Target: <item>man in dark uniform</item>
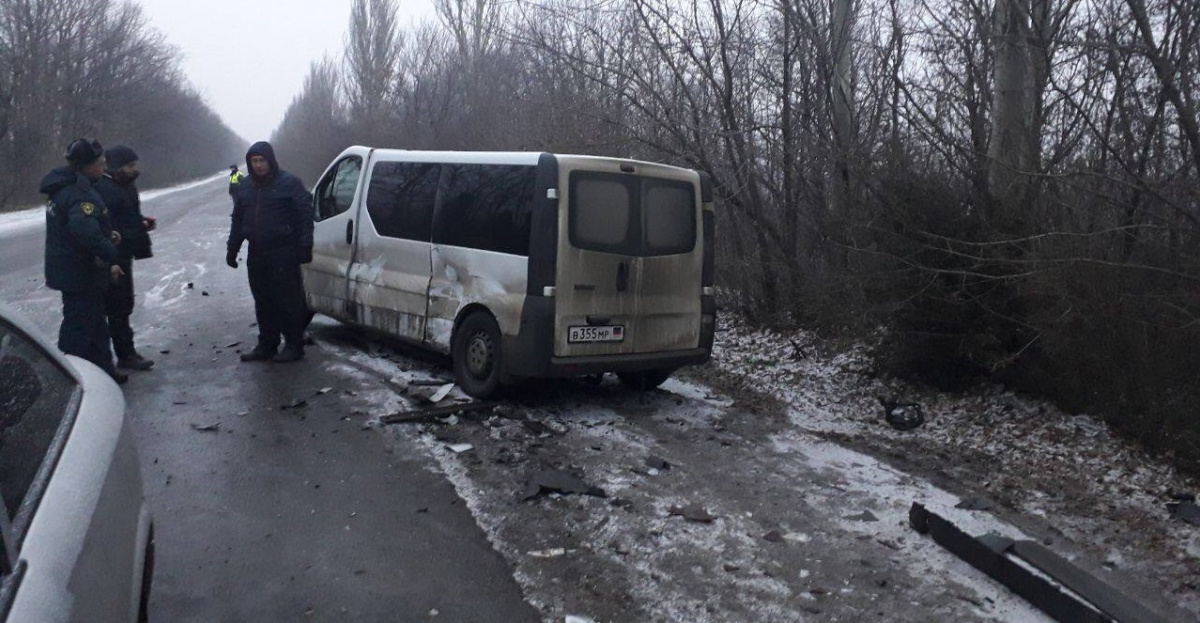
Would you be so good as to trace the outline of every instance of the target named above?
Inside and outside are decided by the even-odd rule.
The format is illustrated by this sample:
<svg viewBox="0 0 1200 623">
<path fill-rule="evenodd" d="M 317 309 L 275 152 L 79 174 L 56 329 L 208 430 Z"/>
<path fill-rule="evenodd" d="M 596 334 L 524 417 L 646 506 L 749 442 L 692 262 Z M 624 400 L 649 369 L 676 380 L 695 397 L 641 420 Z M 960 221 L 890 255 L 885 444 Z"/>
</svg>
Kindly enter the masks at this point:
<svg viewBox="0 0 1200 623">
<path fill-rule="evenodd" d="M 92 185 L 103 175 L 105 160 L 102 146 L 93 139 L 77 139 L 69 144 L 64 155 L 69 166 L 54 169 L 43 178 L 39 191 L 47 195 L 46 214 L 45 274 L 47 287 L 62 292 L 63 317 L 57 345 L 63 352 L 88 360 L 107 372 L 119 384 L 128 378 L 114 367 L 104 305 L 104 294 L 109 283 L 125 275 L 117 262 L 120 237 L 111 227 L 106 206 Z"/>
<path fill-rule="evenodd" d="M 234 186 L 230 233 L 228 238 L 226 264 L 235 269 L 238 265 L 237 255 L 244 240 L 249 242 L 247 266 L 259 332 L 258 343 L 254 350 L 240 355 L 243 361 L 273 360 L 280 363 L 296 361 L 304 357 L 303 336 L 305 327 L 310 317 L 306 305 L 300 266 L 312 260 L 313 232 L 314 226 L 311 196 L 299 178 L 280 169 L 271 144 L 259 141 L 250 147 L 246 155 L 249 177 Z M 278 351 L 281 335 L 285 341 L 284 349 Z"/>
<path fill-rule="evenodd" d="M 141 215 L 138 189 L 134 183 L 139 174 L 137 154 L 127 146 L 119 145 L 106 151 L 107 171 L 94 186 L 108 208 L 113 229 L 120 234 L 117 262 L 125 276 L 109 287 L 105 295 L 108 328 L 119 369 L 149 370 L 155 362 L 142 356 L 134 348 L 134 336 L 130 321 L 134 306 L 134 293 L 132 263 L 134 259 L 144 259 L 152 256 L 149 232 L 155 227 L 155 220 Z"/>
</svg>

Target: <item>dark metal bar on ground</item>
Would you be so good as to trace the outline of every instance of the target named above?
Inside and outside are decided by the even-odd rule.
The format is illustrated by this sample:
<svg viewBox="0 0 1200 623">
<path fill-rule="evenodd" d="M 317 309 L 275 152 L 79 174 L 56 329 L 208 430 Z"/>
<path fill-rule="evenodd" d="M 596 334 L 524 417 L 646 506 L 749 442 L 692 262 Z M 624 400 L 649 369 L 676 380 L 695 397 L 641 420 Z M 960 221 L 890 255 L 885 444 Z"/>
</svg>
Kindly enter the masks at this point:
<svg viewBox="0 0 1200 623">
<path fill-rule="evenodd" d="M 947 520 L 928 510 L 920 503 L 913 503 L 909 515 L 910 525 L 920 534 L 928 534 L 941 546 L 999 582 L 1057 621 L 1076 623 L 1168 623 L 1167 619 L 1157 615 L 1104 582 L 1036 543 L 1031 541 L 1017 541 L 995 535 L 972 537 Z"/>
<path fill-rule="evenodd" d="M 487 410 L 495 407 L 497 403 L 484 401 L 472 402 L 430 407 L 400 412 L 383 416 L 378 420 L 383 424 L 415 423 L 432 420 L 437 417 L 468 412 Z"/>
</svg>

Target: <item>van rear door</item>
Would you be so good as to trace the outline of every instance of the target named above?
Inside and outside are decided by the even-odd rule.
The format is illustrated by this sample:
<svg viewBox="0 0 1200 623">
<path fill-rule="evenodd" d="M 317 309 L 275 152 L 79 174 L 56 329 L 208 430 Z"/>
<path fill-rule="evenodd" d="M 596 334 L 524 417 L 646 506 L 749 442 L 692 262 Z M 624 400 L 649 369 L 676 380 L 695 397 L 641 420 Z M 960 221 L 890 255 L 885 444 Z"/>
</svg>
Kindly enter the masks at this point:
<svg viewBox="0 0 1200 623">
<path fill-rule="evenodd" d="M 559 254 L 557 267 L 555 357 L 573 357 L 640 354 L 695 348 L 699 345 L 702 252 L 698 243 L 699 224 L 698 175 L 685 169 L 617 160 L 560 157 L 560 188 L 567 189 L 565 200 L 560 202 Z"/>
</svg>

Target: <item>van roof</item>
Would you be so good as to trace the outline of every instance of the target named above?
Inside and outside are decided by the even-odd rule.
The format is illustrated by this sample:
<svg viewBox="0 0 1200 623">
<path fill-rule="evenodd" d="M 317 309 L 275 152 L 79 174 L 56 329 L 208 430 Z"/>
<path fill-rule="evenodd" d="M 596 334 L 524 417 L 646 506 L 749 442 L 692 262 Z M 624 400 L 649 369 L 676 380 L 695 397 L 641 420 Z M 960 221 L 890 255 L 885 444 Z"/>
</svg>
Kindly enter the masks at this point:
<svg viewBox="0 0 1200 623">
<path fill-rule="evenodd" d="M 683 169 L 687 168 L 633 159 L 588 155 L 541 152 L 485 151 L 448 151 L 412 150 L 355 146 L 359 148 L 374 150 L 376 158 L 420 162 L 441 162 L 478 164 L 536 165 L 543 155 L 598 162 L 625 163 Z"/>
</svg>

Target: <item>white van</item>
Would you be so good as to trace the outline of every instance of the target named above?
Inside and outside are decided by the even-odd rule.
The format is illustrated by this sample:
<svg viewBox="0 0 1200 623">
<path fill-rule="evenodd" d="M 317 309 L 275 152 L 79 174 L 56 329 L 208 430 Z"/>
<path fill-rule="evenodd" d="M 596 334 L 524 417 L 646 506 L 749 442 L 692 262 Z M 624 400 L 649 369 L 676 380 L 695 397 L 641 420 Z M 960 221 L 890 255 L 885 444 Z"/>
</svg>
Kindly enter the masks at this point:
<svg viewBox="0 0 1200 623">
<path fill-rule="evenodd" d="M 345 150 L 327 169 L 314 188 L 315 225 L 313 261 L 302 268 L 309 309 L 352 324 L 374 328 L 411 343 L 451 355 L 457 383 L 472 396 L 488 397 L 510 379 L 615 372 L 627 384 L 645 388 L 657 386 L 680 366 L 703 363 L 710 357 L 714 330 L 713 273 L 713 201 L 708 177 L 693 170 L 633 160 L 541 153 L 407 151 L 356 146 Z"/>
</svg>

